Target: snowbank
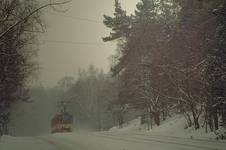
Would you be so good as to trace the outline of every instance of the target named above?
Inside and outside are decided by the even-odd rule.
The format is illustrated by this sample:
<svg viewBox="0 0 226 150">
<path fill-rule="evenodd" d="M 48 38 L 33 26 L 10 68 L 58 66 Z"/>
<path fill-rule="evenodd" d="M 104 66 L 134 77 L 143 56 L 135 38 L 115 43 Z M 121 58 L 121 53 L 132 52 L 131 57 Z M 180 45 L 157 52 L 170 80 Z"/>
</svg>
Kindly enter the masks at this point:
<svg viewBox="0 0 226 150">
<path fill-rule="evenodd" d="M 185 129 L 186 123 L 186 121 L 184 117 L 180 115 L 175 115 L 175 116 L 170 118 L 165 121 L 162 122 L 160 126 L 154 126 L 152 127 L 154 128 L 149 131 L 147 131 L 147 125 L 140 125 L 140 118 L 137 118 L 125 124 L 124 124 L 122 128 L 114 127 L 109 130 L 111 132 L 141 132 L 145 133 L 158 135 L 171 136 L 188 138 L 207 139 L 215 139 L 216 137 L 216 136 L 213 132 L 207 133 L 205 133 L 205 129 L 202 128 L 198 130 L 195 130 L 193 127 Z"/>
<path fill-rule="evenodd" d="M 115 131 L 117 132 L 118 131 L 137 131 L 144 130 L 146 125 L 140 125 L 140 117 L 137 118 L 122 125 L 124 126 L 121 128 L 120 128 L 117 126 L 113 127 L 110 129 L 108 130 L 113 132 Z"/>
</svg>

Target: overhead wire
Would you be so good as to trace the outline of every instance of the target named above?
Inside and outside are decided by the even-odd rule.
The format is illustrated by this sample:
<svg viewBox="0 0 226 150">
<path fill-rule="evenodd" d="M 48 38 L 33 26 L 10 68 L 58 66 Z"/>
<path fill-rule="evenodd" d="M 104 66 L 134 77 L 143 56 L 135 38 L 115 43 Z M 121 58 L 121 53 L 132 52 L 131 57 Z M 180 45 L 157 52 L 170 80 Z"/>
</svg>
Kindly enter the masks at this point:
<svg viewBox="0 0 226 150">
<path fill-rule="evenodd" d="M 114 46 L 114 44 L 107 44 L 99 42 L 86 42 L 72 41 L 66 41 L 52 40 L 42 40 L 43 43 L 42 44 L 46 42 L 49 43 L 64 44 L 80 45 L 95 46 Z"/>
<path fill-rule="evenodd" d="M 39 44 L 44 44 L 45 42 L 50 43 L 61 44 L 65 44 L 80 45 L 95 46 L 114 46 L 114 44 L 100 43 L 102 42 L 97 43 L 99 42 L 88 42 L 72 41 L 68 41 L 52 40 L 42 40 L 42 42 L 44 42 Z M 50 12 L 49 11 L 45 11 L 45 13 L 49 13 L 48 14 L 62 17 L 75 20 L 84 21 L 94 23 L 102 24 L 103 23 L 97 20 L 81 17 L 75 17 L 63 14 Z"/>
<path fill-rule="evenodd" d="M 81 17 L 76 17 L 63 14 L 50 12 L 48 11 L 44 11 L 47 13 L 51 15 L 59 16 L 62 17 L 71 19 L 75 20 L 84 21 L 95 23 L 102 24 L 102 22 L 97 20 L 87 18 Z"/>
</svg>

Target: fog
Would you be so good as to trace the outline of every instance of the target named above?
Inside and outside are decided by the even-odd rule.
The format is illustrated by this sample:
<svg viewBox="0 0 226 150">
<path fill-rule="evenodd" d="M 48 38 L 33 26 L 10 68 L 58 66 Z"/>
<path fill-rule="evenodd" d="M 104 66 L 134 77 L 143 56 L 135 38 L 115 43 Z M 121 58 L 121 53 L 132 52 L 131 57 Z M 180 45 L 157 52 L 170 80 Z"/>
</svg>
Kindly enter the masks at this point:
<svg viewBox="0 0 226 150">
<path fill-rule="evenodd" d="M 169 150 L 212 149 L 225 150 L 226 144 L 226 51 L 226 0 L 219 0 L 213 1 L 203 0 L 51 0 L 1 0 L 0 5 L 0 149 L 7 150 L 70 150 L 74 149 L 85 150 Z"/>
<path fill-rule="evenodd" d="M 102 37 L 106 36 L 109 31 L 103 24 L 103 14 L 112 15 L 114 11 L 114 0 L 71 0 L 73 1 L 59 10 L 67 10 L 66 12 L 62 13 L 54 11 L 48 9 L 44 12 L 45 17 L 45 21 L 47 25 L 47 33 L 41 35 L 40 44 L 41 42 L 40 49 L 38 59 L 40 66 L 40 76 L 39 74 L 40 82 L 45 86 L 54 86 L 59 79 L 67 75 L 73 76 L 77 76 L 78 70 L 80 68 L 87 68 L 91 64 L 99 68 L 103 68 L 105 72 L 109 72 L 110 64 L 109 57 L 114 54 L 115 47 L 115 43 L 105 43 L 102 41 Z M 127 13 L 132 13 L 135 7 L 138 0 L 122 0 L 122 7 L 129 11 Z"/>
<path fill-rule="evenodd" d="M 20 101 L 15 104 L 13 108 L 13 112 L 11 117 L 10 130 L 11 134 L 18 136 L 41 135 L 50 133 L 50 122 L 53 116 L 61 111 L 59 107 L 59 102 L 67 100 L 68 95 L 71 96 L 70 93 L 64 93 L 63 87 L 64 85 L 59 85 L 59 81 L 63 78 L 68 76 L 73 77 L 75 81 L 79 78 L 79 70 L 87 71 L 87 75 L 89 72 L 90 64 L 100 71 L 107 74 L 110 70 L 110 57 L 115 53 L 116 45 L 114 42 L 104 43 L 101 38 L 107 36 L 109 31 L 103 24 L 103 14 L 113 15 L 114 9 L 114 0 L 100 0 L 96 1 L 86 0 L 72 0 L 70 3 L 63 6 L 56 7 L 53 9 L 45 9 L 43 12 L 43 18 L 46 25 L 46 33 L 41 33 L 39 36 L 39 50 L 37 58 L 39 67 L 37 77 L 32 85 L 30 91 L 29 103 L 25 103 Z M 73 114 L 75 120 L 74 123 L 76 130 L 93 130 L 97 128 L 96 121 L 95 120 L 96 116 L 93 116 L 94 119 L 91 118 L 89 123 L 86 119 L 83 119 L 81 113 L 85 113 L 84 110 L 77 111 L 78 105 L 69 103 L 68 111 Z M 97 91 L 90 89 L 91 87 L 95 89 L 100 83 L 96 83 L 97 86 L 94 85 L 90 87 L 84 83 L 85 88 L 84 93 L 86 96 L 89 92 L 89 97 L 81 97 L 86 104 L 84 105 L 89 105 L 89 103 L 96 103 L 97 97 Z M 122 7 L 129 11 L 127 12 L 132 14 L 138 0 L 122 0 Z M 109 127 L 113 125 L 112 118 L 108 116 L 105 122 L 109 121 L 110 122 L 105 124 Z M 88 113 L 88 115 L 95 114 L 98 106 L 93 105 L 89 106 L 96 111 Z M 104 98 L 109 101 L 115 96 L 108 96 L 111 98 Z M 73 101 L 77 101 L 75 97 Z M 96 73 L 94 76 L 98 76 Z M 86 109 L 89 110 L 88 106 Z M 74 82 L 70 84 L 75 84 Z"/>
</svg>

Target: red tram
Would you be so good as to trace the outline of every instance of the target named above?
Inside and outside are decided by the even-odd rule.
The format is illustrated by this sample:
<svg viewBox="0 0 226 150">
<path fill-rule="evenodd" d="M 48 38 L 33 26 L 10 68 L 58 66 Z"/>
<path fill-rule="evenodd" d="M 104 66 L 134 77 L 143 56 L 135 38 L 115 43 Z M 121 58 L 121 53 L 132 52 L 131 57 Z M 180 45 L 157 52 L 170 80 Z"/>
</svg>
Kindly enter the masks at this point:
<svg viewBox="0 0 226 150">
<path fill-rule="evenodd" d="M 71 114 L 70 116 L 70 114 L 66 112 L 62 112 L 62 113 L 57 114 L 52 118 L 51 123 L 51 133 L 69 132 L 72 132 L 73 126 L 73 118 Z"/>
</svg>

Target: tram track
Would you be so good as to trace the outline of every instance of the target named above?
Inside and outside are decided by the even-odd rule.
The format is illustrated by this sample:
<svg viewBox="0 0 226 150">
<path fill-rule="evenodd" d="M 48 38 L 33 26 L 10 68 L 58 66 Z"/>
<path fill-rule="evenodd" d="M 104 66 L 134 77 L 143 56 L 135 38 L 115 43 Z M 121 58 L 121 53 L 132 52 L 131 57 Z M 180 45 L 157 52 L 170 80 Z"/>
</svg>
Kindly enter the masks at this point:
<svg viewBox="0 0 226 150">
<path fill-rule="evenodd" d="M 165 135 L 150 134 L 145 134 L 134 132 L 129 133 L 127 134 L 139 135 L 149 137 L 163 137 L 167 138 L 165 137 L 169 138 L 178 139 L 182 139 L 190 141 L 199 141 L 203 142 L 216 143 L 220 143 L 225 144 L 226 142 L 226 141 L 213 140 L 203 139 L 196 138 L 192 137 L 191 138 L 185 137 L 180 137 Z"/>
<path fill-rule="evenodd" d="M 137 142 L 146 143 L 146 144 L 151 142 L 155 142 L 163 144 L 170 144 L 184 146 L 189 147 L 192 149 L 197 148 L 195 149 L 208 150 L 225 150 L 225 148 L 226 144 L 224 143 L 221 145 L 214 146 L 216 145 L 210 142 L 209 144 L 208 142 L 204 143 L 198 142 L 194 140 L 192 141 L 180 140 L 173 138 L 167 137 L 167 140 L 166 137 L 148 136 L 148 137 L 141 135 L 137 136 L 136 134 L 118 134 L 103 132 L 101 133 L 96 133 L 95 136 L 96 136 L 102 137 L 109 138 L 116 140 L 122 140 L 128 142 Z M 191 143 L 192 142 L 194 143 Z"/>
</svg>

